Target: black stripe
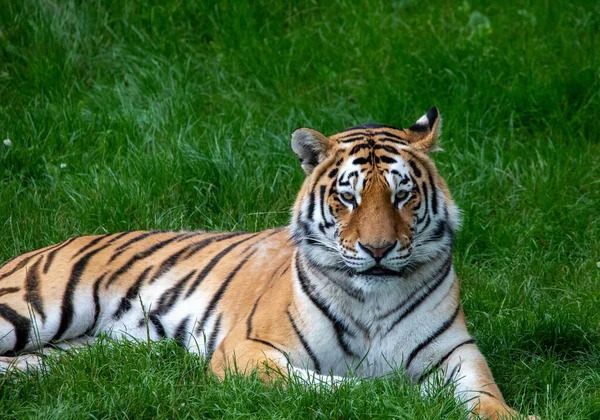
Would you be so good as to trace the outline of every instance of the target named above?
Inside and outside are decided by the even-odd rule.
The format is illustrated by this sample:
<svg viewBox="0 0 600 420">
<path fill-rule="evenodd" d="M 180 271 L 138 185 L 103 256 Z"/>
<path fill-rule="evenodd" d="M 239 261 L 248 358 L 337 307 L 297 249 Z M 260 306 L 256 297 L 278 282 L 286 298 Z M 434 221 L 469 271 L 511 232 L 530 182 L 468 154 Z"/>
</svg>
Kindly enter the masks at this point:
<svg viewBox="0 0 600 420">
<path fill-rule="evenodd" d="M 228 276 L 223 282 L 217 291 L 213 296 L 202 317 L 200 323 L 201 326 L 204 326 L 214 310 L 216 306 L 223 296 L 227 288 L 237 273 L 255 253 L 258 249 L 254 249 L 232 270 Z"/>
<path fill-rule="evenodd" d="M 42 253 L 50 251 L 60 246 L 62 244 L 55 244 L 57 245 L 49 246 L 39 250 L 31 255 L 24 258 L 10 271 L 1 275 L 0 276 L 0 280 L 9 276 L 15 272 L 22 268 L 32 259 L 36 256 Z M 24 255 L 18 255 L 10 259 L 0 266 L 0 270 L 7 266 L 11 262 Z"/>
<path fill-rule="evenodd" d="M 175 253 L 171 255 L 161 263 L 159 267 L 155 273 L 149 281 L 150 285 L 152 283 L 160 277 L 171 269 L 179 260 L 183 254 L 189 250 L 190 246 L 186 246 Z M 205 240 L 207 245 L 210 243 L 209 240 Z"/>
<path fill-rule="evenodd" d="M 420 155 L 415 154 L 415 152 L 409 149 L 403 149 L 402 151 L 410 156 L 412 160 L 418 162 L 421 166 L 427 170 L 428 170 L 429 166 L 429 162 L 423 159 L 422 155 L 418 154 Z"/>
<path fill-rule="evenodd" d="M 454 376 L 460 367 L 461 365 L 461 363 L 457 363 L 448 376 L 444 384 L 444 386 L 448 386 L 452 381 Z"/>
<path fill-rule="evenodd" d="M 293 228 L 291 238 L 294 244 L 299 245 L 302 241 L 306 241 L 310 244 L 319 245 L 319 244 L 311 238 L 312 232 L 309 225 L 303 221 L 298 218 L 294 221 Z"/>
<path fill-rule="evenodd" d="M 314 190 L 319 183 L 321 179 L 325 174 L 326 172 L 325 167 L 316 177 L 314 181 L 311 186 L 310 193 L 309 192 L 308 218 L 309 220 L 313 220 L 314 216 L 315 206 L 315 201 L 316 199 Z"/>
<path fill-rule="evenodd" d="M 419 178 L 422 176 L 422 172 L 421 171 L 417 166 L 414 161 L 412 159 L 408 161 L 408 162 L 414 173 L 417 178 Z"/>
<path fill-rule="evenodd" d="M 114 250 L 118 252 L 124 250 L 131 245 L 144 239 L 150 236 L 156 235 L 162 233 L 166 233 L 166 231 L 159 230 L 155 230 L 153 231 L 141 231 L 140 230 L 141 234 L 118 246 L 118 247 Z"/>
<path fill-rule="evenodd" d="M 162 294 L 158 301 L 157 309 L 153 311 L 155 311 L 162 315 L 167 313 L 173 306 L 179 297 L 183 288 L 188 281 L 193 277 L 197 270 L 193 270 L 185 276 L 178 282 L 172 287 L 166 291 Z"/>
<path fill-rule="evenodd" d="M 433 365 L 428 369 L 418 378 L 417 383 L 421 383 L 425 378 L 427 376 L 437 370 L 456 350 L 462 346 L 475 343 L 475 339 L 471 338 L 467 340 L 460 343 L 454 347 L 449 351 L 441 358 L 440 358 L 438 362 Z"/>
<path fill-rule="evenodd" d="M 130 310 L 132 306 L 132 300 L 137 297 L 141 286 L 143 282 L 153 267 L 147 267 L 141 274 L 138 278 L 134 283 L 127 291 L 125 297 L 123 297 L 118 308 L 113 315 L 114 320 L 119 320 L 123 314 Z"/>
<path fill-rule="evenodd" d="M 320 188 L 320 199 L 321 203 L 320 204 L 321 216 L 323 220 L 324 227 L 325 227 L 329 228 L 334 226 L 334 223 L 329 222 L 327 219 L 325 212 L 325 205 L 326 205 L 325 201 L 326 185 L 321 185 Z"/>
<path fill-rule="evenodd" d="M 309 221 L 314 219 L 315 197 L 315 194 L 313 190 L 312 189 L 309 195 L 309 202 L 307 211 L 308 213 L 307 217 Z"/>
<path fill-rule="evenodd" d="M 186 339 L 187 338 L 188 326 L 190 320 L 190 316 L 187 316 L 179 323 L 176 329 L 174 334 L 174 338 L 178 343 L 181 347 L 186 348 L 187 344 Z"/>
<path fill-rule="evenodd" d="M 235 248 L 239 245 L 255 237 L 261 233 L 256 233 L 246 238 L 231 244 L 216 255 L 210 261 L 203 269 L 196 278 L 193 283 L 190 287 L 185 296 L 185 298 L 189 298 L 217 264 L 224 257 Z"/>
<path fill-rule="evenodd" d="M 288 308 L 286 311 L 289 320 L 300 341 L 313 363 L 316 374 L 321 374 L 321 369 L 320 364 L 315 354 L 310 347 L 302 333 L 300 331 Z"/>
<path fill-rule="evenodd" d="M 4 268 L 6 266 L 20 257 L 21 257 L 25 254 L 19 254 L 9 259 L 2 264 L 0 266 L 0 270 Z M 40 252 L 48 251 L 50 249 L 46 249 L 44 250 L 39 250 L 38 254 Z M 2 275 L 1 277 L 0 275 L 0 279 L 4 277 L 4 275 Z M 29 259 L 33 258 L 33 256 L 30 256 Z M 51 250 L 53 247 L 50 247 Z M 55 247 L 56 246 L 58 245 L 53 246 Z"/>
<path fill-rule="evenodd" d="M 25 299 L 32 307 L 41 317 L 44 324 L 46 320 L 46 316 L 43 309 L 43 301 L 40 295 L 39 290 L 39 285 L 40 281 L 39 276 L 39 268 L 41 261 L 43 257 L 40 257 L 27 271 L 25 282 L 26 286 L 26 290 Z"/>
<path fill-rule="evenodd" d="M 58 341 L 71 324 L 73 317 L 73 297 L 82 275 L 90 259 L 100 251 L 109 246 L 109 244 L 106 244 L 101 247 L 87 253 L 74 264 L 63 296 L 61 308 L 61 321 L 58 329 L 51 341 Z"/>
<path fill-rule="evenodd" d="M 204 231 L 194 231 L 188 232 L 184 231 L 182 232 L 178 232 L 178 234 L 180 234 L 179 238 L 176 242 L 182 242 L 192 237 L 204 235 L 208 234 L 208 232 Z"/>
<path fill-rule="evenodd" d="M 379 157 L 381 161 L 388 164 L 392 164 L 397 162 L 395 159 L 390 157 L 386 155 L 382 155 Z"/>
<path fill-rule="evenodd" d="M 135 243 L 143 240 L 150 236 L 156 235 L 161 233 L 165 233 L 165 231 L 152 231 L 148 232 L 145 232 L 141 234 L 119 246 L 115 249 L 115 253 L 110 258 L 109 262 L 113 261 L 119 256 L 131 245 Z"/>
<path fill-rule="evenodd" d="M 360 165 L 364 164 L 369 163 L 369 159 L 365 158 L 355 158 L 352 162 L 352 164 L 356 165 Z"/>
<path fill-rule="evenodd" d="M 393 308 L 389 310 L 383 314 L 378 316 L 377 320 L 382 320 L 386 318 L 401 309 L 410 302 L 415 295 L 429 286 L 434 285 L 438 282 L 443 281 L 447 272 L 449 269 L 451 261 L 449 256 L 440 267 L 434 272 L 432 276 L 421 283 L 418 288 L 411 292 L 403 301 Z M 429 293 L 428 290 L 425 294 Z M 445 271 L 445 275 L 442 275 Z"/>
<path fill-rule="evenodd" d="M 108 243 L 113 243 L 117 241 L 125 236 L 134 232 L 137 232 L 135 231 L 124 231 L 126 232 L 122 232 L 111 238 Z"/>
<path fill-rule="evenodd" d="M 16 353 L 24 349 L 27 344 L 28 344 L 29 340 L 31 325 L 30 319 L 21 315 L 16 311 L 7 305 L 5 304 L 0 304 L 0 316 L 13 325 L 15 332 L 16 341 L 12 351 Z"/>
<path fill-rule="evenodd" d="M 428 172 L 429 183 L 430 183 L 432 194 L 432 199 L 431 206 L 433 213 L 433 214 L 437 214 L 438 212 L 437 189 L 433 181 L 433 178 L 431 172 Z"/>
<path fill-rule="evenodd" d="M 366 148 L 366 149 L 370 148 L 369 144 L 367 143 L 362 143 L 356 145 L 350 150 L 349 155 L 353 155 L 357 153 L 361 150 Z"/>
<path fill-rule="evenodd" d="M 57 247 L 52 250 L 47 256 L 47 259 L 43 269 L 43 273 L 46 274 L 48 271 L 58 251 L 70 244 L 70 243 L 76 239 L 78 238 L 74 237 L 69 239 L 61 244 Z"/>
<path fill-rule="evenodd" d="M 160 322 L 160 317 L 155 313 L 150 313 L 148 317 L 149 319 L 152 323 L 154 327 L 156 332 L 160 338 L 166 338 L 166 332 L 164 327 L 161 321 Z"/>
<path fill-rule="evenodd" d="M 384 150 L 394 155 L 398 155 L 401 153 L 395 147 L 387 145 L 377 145 L 373 148 L 376 150 Z"/>
<path fill-rule="evenodd" d="M 261 339 L 253 338 L 249 338 L 250 341 L 254 341 L 255 342 L 260 343 L 267 346 L 272 348 L 278 351 L 284 355 L 286 355 L 286 353 L 282 350 L 273 344 L 267 341 Z"/>
<path fill-rule="evenodd" d="M 95 245 L 108 236 L 107 234 L 104 234 L 92 240 L 86 245 L 79 249 L 79 251 L 70 259 L 72 260 Z"/>
<path fill-rule="evenodd" d="M 0 296 L 3 296 L 9 294 L 15 293 L 20 291 L 21 289 L 17 287 L 7 287 L 5 288 L 0 288 Z"/>
<path fill-rule="evenodd" d="M 341 143 L 350 143 L 358 141 L 365 139 L 366 135 L 364 134 L 354 134 L 347 137 L 344 137 L 344 140 L 341 141 Z"/>
<path fill-rule="evenodd" d="M 434 231 L 432 233 L 428 238 L 420 243 L 419 246 L 425 245 L 425 244 L 438 241 L 442 239 L 446 234 L 451 232 L 448 227 L 446 220 L 440 220 L 437 224 Z"/>
<path fill-rule="evenodd" d="M 389 131 L 382 130 L 378 130 L 373 133 L 374 136 L 383 136 L 392 138 L 396 140 L 399 140 L 406 143 L 406 139 L 396 134 Z M 397 131 L 397 128 L 387 126 L 385 127 L 396 129 Z M 384 140 L 382 139 L 377 139 L 380 140 Z"/>
<path fill-rule="evenodd" d="M 319 309 L 322 314 L 332 322 L 338 343 L 344 352 L 345 354 L 356 357 L 358 356 L 352 352 L 344 340 L 344 334 L 348 334 L 352 337 L 353 335 L 331 311 L 328 305 L 322 300 L 320 296 L 313 294 L 314 289 L 302 267 L 299 254 L 297 252 L 296 257 L 296 273 L 300 283 L 302 290 L 315 306 Z"/>
<path fill-rule="evenodd" d="M 100 299 L 99 294 L 99 290 L 101 283 L 105 277 L 107 273 L 102 274 L 94 283 L 93 288 L 94 314 L 94 319 L 92 325 L 88 329 L 84 335 L 88 335 L 92 334 L 97 324 L 99 318 L 101 307 Z"/>
<path fill-rule="evenodd" d="M 251 334 L 252 334 L 252 320 L 256 311 L 258 305 L 260 300 L 264 294 L 263 292 L 263 295 L 260 295 L 255 302 L 252 309 L 250 314 L 247 320 L 246 326 L 247 328 L 246 334 L 246 338 L 249 339 Z"/>
<path fill-rule="evenodd" d="M 216 342 L 221 327 L 222 313 L 220 313 L 216 321 L 210 336 L 209 339 L 207 346 L 207 359 L 210 360 L 215 350 Z"/>
<path fill-rule="evenodd" d="M 327 280 L 335 284 L 342 291 L 350 297 L 364 304 L 365 297 L 364 299 L 364 293 L 359 289 L 354 288 L 350 285 L 343 282 L 339 282 L 333 277 L 329 278 L 326 273 L 324 273 L 320 270 L 316 269 L 319 273 L 323 275 Z M 359 259 L 357 258 L 349 257 L 352 259 Z"/>
<path fill-rule="evenodd" d="M 184 256 L 182 260 L 187 260 L 197 253 L 199 252 L 207 246 L 214 242 L 215 243 L 219 242 L 238 236 L 247 235 L 247 232 L 232 232 L 230 233 L 220 234 L 220 236 L 213 236 L 207 240 L 210 241 L 205 244 L 204 240 L 196 243 L 191 244 L 190 247 L 189 253 Z"/>
<path fill-rule="evenodd" d="M 435 305 L 431 310 L 432 312 L 436 310 L 441 304 L 447 301 L 448 297 L 456 291 L 454 286 L 454 282 L 453 282 L 444 295 Z"/>
<path fill-rule="evenodd" d="M 138 262 L 149 257 L 180 237 L 176 234 L 177 235 L 158 243 L 147 249 L 134 255 L 123 265 L 115 272 L 111 275 L 108 281 L 106 282 L 105 289 L 108 289 L 110 285 L 120 278 L 122 275 L 126 273 Z"/>
<path fill-rule="evenodd" d="M 421 183 L 422 199 L 421 201 L 424 203 L 425 210 L 424 208 L 423 218 L 417 217 L 417 224 L 420 224 L 427 219 L 426 225 L 422 227 L 421 231 L 424 231 L 430 223 L 429 206 L 428 188 L 425 182 Z"/>
<path fill-rule="evenodd" d="M 395 138 L 385 137 L 378 137 L 378 141 L 381 142 L 388 142 L 401 145 L 408 145 L 408 142 L 404 140 L 396 140 Z"/>
<path fill-rule="evenodd" d="M 35 254 L 31 256 L 26 257 L 21 261 L 11 270 L 5 273 L 0 276 L 0 280 L 7 277 L 11 275 L 15 272 L 23 268 L 30 260 L 34 258 Z"/>
<path fill-rule="evenodd" d="M 404 319 L 409 315 L 422 303 L 430 296 L 432 292 L 436 290 L 444 281 L 448 276 L 449 273 L 452 266 L 450 258 L 440 270 L 440 273 L 435 282 L 429 285 L 426 290 L 422 293 L 420 297 L 415 300 L 403 313 L 398 316 L 388 329 L 385 334 L 383 334 L 384 337 L 400 323 Z"/>
<path fill-rule="evenodd" d="M 278 278 L 281 278 L 289 269 L 291 265 L 291 261 L 287 260 L 289 261 L 285 261 L 274 273 L 273 276 L 275 276 L 275 272 L 279 270 L 282 267 L 287 264 L 287 265 L 280 274 Z"/>
<path fill-rule="evenodd" d="M 457 305 L 455 310 L 451 317 L 446 320 L 435 332 L 413 349 L 406 361 L 405 367 L 407 370 L 412 362 L 421 350 L 422 350 L 447 330 L 453 323 L 459 313 L 460 305 Z"/>
<path fill-rule="evenodd" d="M 352 288 L 352 286 L 348 287 L 348 285 L 342 282 L 337 282 L 336 280 L 330 279 L 328 280 L 331 281 L 337 286 L 346 294 L 350 297 L 362 303 L 364 303 L 365 299 L 363 292 L 359 289 Z"/>
<path fill-rule="evenodd" d="M 352 142 L 364 139 L 367 135 L 368 134 L 364 131 L 356 131 L 353 133 L 349 133 L 342 136 L 340 136 L 340 141 L 343 143 L 352 143 Z"/>
<path fill-rule="evenodd" d="M 489 392 L 481 390 L 472 390 L 473 392 L 477 392 L 485 395 L 495 399 L 499 400 L 499 398 Z"/>
<path fill-rule="evenodd" d="M 252 320 L 255 314 L 258 305 L 260 300 L 265 293 L 259 296 L 254 304 L 250 314 L 247 320 L 247 324 L 246 339 L 266 345 L 280 352 L 285 355 L 283 351 L 271 343 L 267 341 L 261 339 L 250 337 L 252 333 Z M 274 271 L 275 274 L 283 265 L 283 264 Z M 280 276 L 284 274 L 287 269 L 287 267 L 281 274 Z"/>
<path fill-rule="evenodd" d="M 91 241 L 85 246 L 80 249 L 71 259 L 73 259 L 86 251 L 90 248 L 97 244 L 102 240 L 106 238 L 112 237 L 107 243 L 107 245 L 115 242 L 121 238 L 133 232 L 134 231 L 128 231 L 126 232 L 122 232 L 118 234 L 105 234 Z"/>
</svg>

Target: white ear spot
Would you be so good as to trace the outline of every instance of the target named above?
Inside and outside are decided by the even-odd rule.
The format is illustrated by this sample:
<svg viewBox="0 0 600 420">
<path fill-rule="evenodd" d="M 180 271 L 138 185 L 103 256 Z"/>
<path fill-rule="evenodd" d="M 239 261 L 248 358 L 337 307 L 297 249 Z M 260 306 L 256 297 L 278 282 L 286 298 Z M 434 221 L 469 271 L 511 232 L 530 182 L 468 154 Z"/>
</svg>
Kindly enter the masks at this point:
<svg viewBox="0 0 600 420">
<path fill-rule="evenodd" d="M 415 125 L 418 125 L 428 127 L 429 125 L 429 120 L 426 113 L 423 116 L 416 121 Z"/>
</svg>

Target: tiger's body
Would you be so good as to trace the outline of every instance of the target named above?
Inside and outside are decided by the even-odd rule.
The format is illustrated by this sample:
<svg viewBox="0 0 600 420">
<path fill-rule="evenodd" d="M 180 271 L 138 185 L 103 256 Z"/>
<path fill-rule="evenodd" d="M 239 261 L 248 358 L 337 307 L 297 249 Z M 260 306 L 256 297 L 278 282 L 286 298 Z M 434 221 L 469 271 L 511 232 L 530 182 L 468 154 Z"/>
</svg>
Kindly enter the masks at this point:
<svg viewBox="0 0 600 420">
<path fill-rule="evenodd" d="M 257 233 L 157 232 L 134 231 L 108 235 L 80 237 L 14 258 L 0 268 L 0 349 L 5 365 L 54 342 L 86 339 L 104 332 L 115 339 L 130 338 L 148 339 L 173 338 L 183 346 L 210 359 L 212 369 L 220 376 L 234 363 L 240 370 L 259 368 L 267 378 L 270 368 L 314 379 L 333 380 L 331 375 L 344 376 L 351 368 L 357 376 L 380 376 L 400 367 L 417 383 L 426 383 L 438 376 L 456 385 L 456 397 L 466 402 L 473 413 L 493 418 L 516 414 L 505 404 L 484 359 L 467 330 L 459 296 L 459 283 L 453 269 L 452 250 L 459 212 L 428 154 L 439 134 L 440 118 L 435 107 L 410 128 L 403 130 L 377 125 L 359 126 L 328 138 L 310 128 L 295 131 L 291 144 L 308 176 L 296 200 L 291 226 Z"/>
</svg>

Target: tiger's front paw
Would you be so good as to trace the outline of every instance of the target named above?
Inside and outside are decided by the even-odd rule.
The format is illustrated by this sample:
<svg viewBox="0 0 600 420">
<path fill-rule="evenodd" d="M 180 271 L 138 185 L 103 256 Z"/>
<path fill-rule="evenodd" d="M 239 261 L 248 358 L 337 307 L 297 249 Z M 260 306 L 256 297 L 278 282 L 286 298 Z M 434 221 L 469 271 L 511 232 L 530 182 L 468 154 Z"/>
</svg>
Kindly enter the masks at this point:
<svg viewBox="0 0 600 420">
<path fill-rule="evenodd" d="M 472 413 L 474 418 L 479 418 L 489 420 L 501 420 L 518 419 L 537 420 L 541 420 L 539 416 L 535 415 L 523 415 L 508 407 L 506 405 L 495 399 L 487 398 L 481 398 L 479 404 Z"/>
</svg>

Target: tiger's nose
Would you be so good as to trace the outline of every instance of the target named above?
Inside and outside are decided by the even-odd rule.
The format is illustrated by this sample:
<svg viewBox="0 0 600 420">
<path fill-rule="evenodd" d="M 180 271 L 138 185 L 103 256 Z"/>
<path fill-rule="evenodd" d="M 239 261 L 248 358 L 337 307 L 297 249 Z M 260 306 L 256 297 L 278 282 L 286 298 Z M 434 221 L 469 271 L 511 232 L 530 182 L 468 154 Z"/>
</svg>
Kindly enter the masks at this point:
<svg viewBox="0 0 600 420">
<path fill-rule="evenodd" d="M 376 247 L 358 242 L 359 247 L 365 251 L 371 256 L 378 261 L 382 259 L 396 244 L 396 242 L 382 245 L 383 246 Z"/>
</svg>

